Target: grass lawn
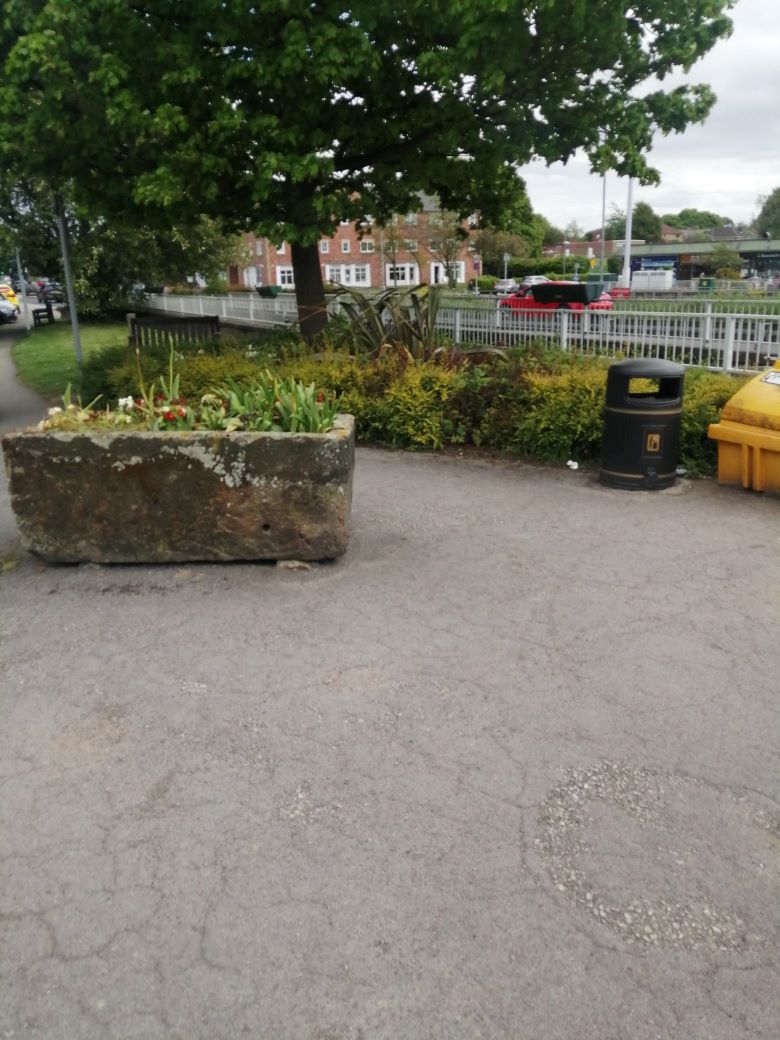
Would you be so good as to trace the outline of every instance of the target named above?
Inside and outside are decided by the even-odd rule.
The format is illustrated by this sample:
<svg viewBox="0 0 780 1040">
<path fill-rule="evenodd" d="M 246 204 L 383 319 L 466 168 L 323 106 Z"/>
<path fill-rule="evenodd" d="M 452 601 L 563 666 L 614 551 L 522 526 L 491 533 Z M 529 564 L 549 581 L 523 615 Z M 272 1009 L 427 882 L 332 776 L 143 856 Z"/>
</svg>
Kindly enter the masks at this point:
<svg viewBox="0 0 780 1040">
<path fill-rule="evenodd" d="M 64 320 L 51 325 L 46 325 L 32 330 L 17 341 L 12 350 L 12 355 L 19 380 L 48 400 L 59 398 L 68 383 L 78 384 L 79 372 L 76 361 L 70 324 Z M 80 329 L 83 354 L 85 358 L 105 347 L 125 342 L 127 335 L 127 325 L 117 322 L 96 322 L 82 325 Z"/>
</svg>

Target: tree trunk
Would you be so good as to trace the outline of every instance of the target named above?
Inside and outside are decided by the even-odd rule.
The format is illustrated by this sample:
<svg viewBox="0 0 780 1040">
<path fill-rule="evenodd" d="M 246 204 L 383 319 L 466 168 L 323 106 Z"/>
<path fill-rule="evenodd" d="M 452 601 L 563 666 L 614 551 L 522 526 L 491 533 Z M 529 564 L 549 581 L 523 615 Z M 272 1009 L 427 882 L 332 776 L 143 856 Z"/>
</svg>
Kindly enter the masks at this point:
<svg viewBox="0 0 780 1040">
<path fill-rule="evenodd" d="M 319 256 L 318 244 L 316 242 L 310 245 L 292 244 L 292 261 L 301 332 L 305 340 L 310 344 L 326 328 L 328 319 Z"/>
</svg>

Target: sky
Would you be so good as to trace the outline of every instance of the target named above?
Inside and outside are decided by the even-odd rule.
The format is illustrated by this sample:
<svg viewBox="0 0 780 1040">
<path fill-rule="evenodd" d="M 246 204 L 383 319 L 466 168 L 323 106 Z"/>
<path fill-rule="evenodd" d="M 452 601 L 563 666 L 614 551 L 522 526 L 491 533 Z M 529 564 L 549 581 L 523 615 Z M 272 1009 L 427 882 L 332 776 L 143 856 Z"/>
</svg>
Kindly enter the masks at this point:
<svg viewBox="0 0 780 1040">
<path fill-rule="evenodd" d="M 660 185 L 648 188 L 634 184 L 634 202 L 645 201 L 658 213 L 672 213 L 688 207 L 709 210 L 745 223 L 758 212 L 757 198 L 780 186 L 780 0 L 739 0 L 731 13 L 734 28 L 731 37 L 718 43 L 687 75 L 675 78 L 676 82 L 709 83 L 718 98 L 705 124 L 689 127 L 683 134 L 657 138 L 649 159 L 662 176 Z M 602 192 L 601 179 L 590 174 L 587 159 L 579 153 L 566 165 L 535 162 L 522 170 L 533 208 L 560 228 L 575 220 L 584 230 L 601 226 Z M 626 209 L 627 180 L 607 174 L 607 211 L 612 203 Z"/>
</svg>

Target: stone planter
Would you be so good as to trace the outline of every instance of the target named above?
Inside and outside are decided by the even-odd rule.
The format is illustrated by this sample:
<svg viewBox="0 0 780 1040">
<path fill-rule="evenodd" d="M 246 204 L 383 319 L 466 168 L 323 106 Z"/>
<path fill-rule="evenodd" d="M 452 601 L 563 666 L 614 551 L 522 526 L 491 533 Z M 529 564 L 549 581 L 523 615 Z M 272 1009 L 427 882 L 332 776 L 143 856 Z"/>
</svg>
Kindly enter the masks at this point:
<svg viewBox="0 0 780 1040">
<path fill-rule="evenodd" d="M 316 560 L 335 558 L 345 552 L 349 534 L 354 456 L 354 419 L 341 414 L 328 434 L 189 432 L 22 432 L 5 435 L 2 442 L 13 507 L 25 547 L 48 562 L 149 563 L 165 562 L 293 559 Z"/>
</svg>

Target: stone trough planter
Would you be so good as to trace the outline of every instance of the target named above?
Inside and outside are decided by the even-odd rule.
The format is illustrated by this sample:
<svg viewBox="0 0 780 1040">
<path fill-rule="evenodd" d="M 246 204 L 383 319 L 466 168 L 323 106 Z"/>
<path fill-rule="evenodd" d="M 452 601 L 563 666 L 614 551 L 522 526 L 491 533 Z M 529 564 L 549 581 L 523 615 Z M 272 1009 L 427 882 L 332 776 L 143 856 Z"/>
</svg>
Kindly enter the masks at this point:
<svg viewBox="0 0 780 1040">
<path fill-rule="evenodd" d="M 326 434 L 191 432 L 30 431 L 7 434 L 2 441 L 13 509 L 25 548 L 49 562 L 147 563 L 248 560 L 327 560 L 345 553 L 349 536 L 354 456 L 354 419 L 341 414 Z"/>
</svg>

